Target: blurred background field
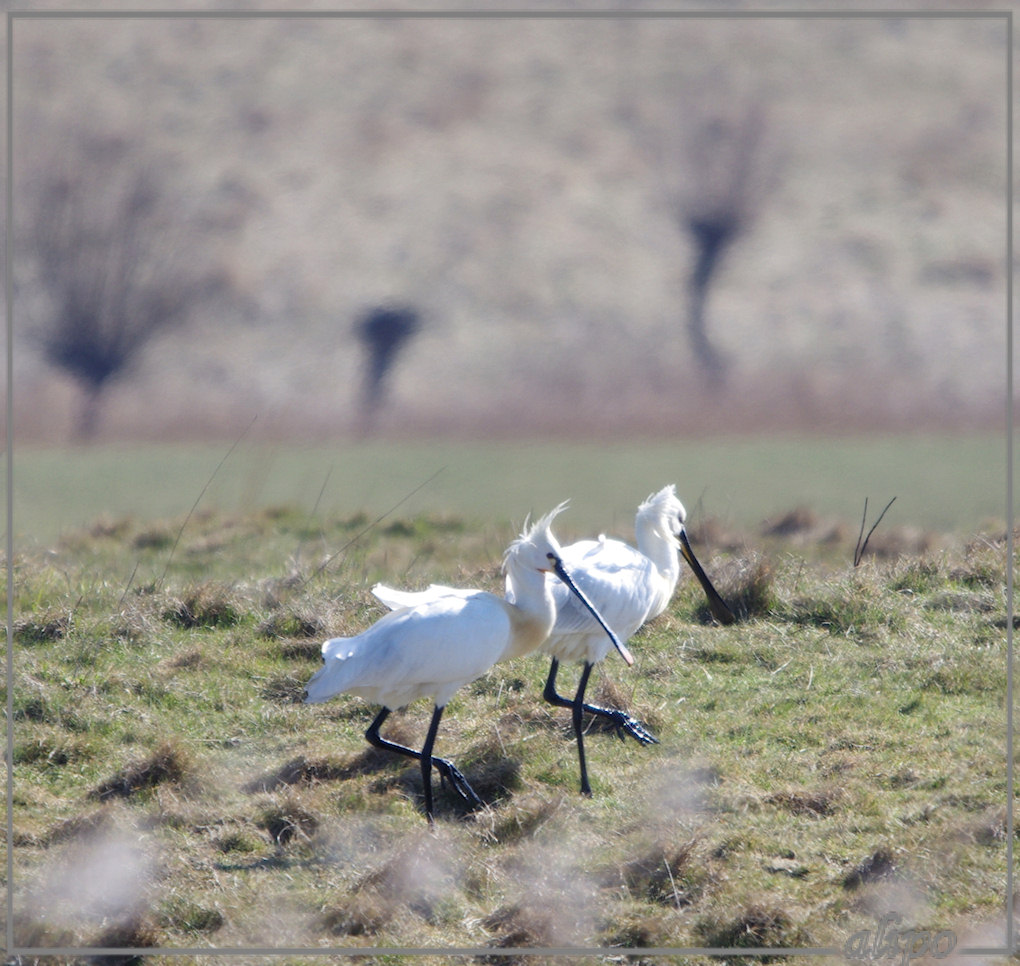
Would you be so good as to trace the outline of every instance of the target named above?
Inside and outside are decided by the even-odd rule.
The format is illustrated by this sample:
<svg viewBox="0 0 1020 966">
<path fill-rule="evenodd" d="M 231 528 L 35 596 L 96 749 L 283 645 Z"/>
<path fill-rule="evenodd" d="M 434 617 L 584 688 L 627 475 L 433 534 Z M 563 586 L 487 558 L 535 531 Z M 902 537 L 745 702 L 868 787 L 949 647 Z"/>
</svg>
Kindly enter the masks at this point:
<svg viewBox="0 0 1020 966">
<path fill-rule="evenodd" d="M 676 480 L 685 500 L 736 524 L 752 523 L 801 503 L 855 519 L 864 496 L 891 498 L 911 525 L 967 530 L 1005 514 L 1005 29 L 1003 20 L 977 17 L 473 19 L 181 18 L 17 19 L 14 30 L 15 529 L 42 540 L 99 515 L 185 513 L 233 440 L 245 440 L 209 488 L 207 505 L 291 502 L 337 512 L 383 511 L 444 467 L 416 496 L 416 509 L 512 519 L 572 496 L 578 526 L 606 527 L 651 489 Z"/>
<path fill-rule="evenodd" d="M 898 498 L 883 525 L 965 535 L 1005 526 L 1005 441 L 995 433 L 960 438 L 918 433 L 910 437 L 807 438 L 788 436 L 681 441 L 639 441 L 613 444 L 512 441 L 466 443 L 454 440 L 407 443 L 348 441 L 334 446 L 239 443 L 229 455 L 230 444 L 95 446 L 70 450 L 25 448 L 16 452 L 15 534 L 24 545 L 42 544 L 100 520 L 180 518 L 197 502 L 201 511 L 250 512 L 264 506 L 289 507 L 307 515 L 311 524 L 363 512 L 372 517 L 391 512 L 397 518 L 425 513 L 454 516 L 480 528 L 490 524 L 519 526 L 528 512 L 541 513 L 568 498 L 572 508 L 559 522 L 564 536 L 606 531 L 630 537 L 635 506 L 654 489 L 674 481 L 695 527 L 709 521 L 744 533 L 798 508 L 806 508 L 833 524 L 856 529 L 867 497 L 872 521 L 889 499 Z"/>
<path fill-rule="evenodd" d="M 60 445 L 75 436 L 107 441 L 231 439 L 257 415 L 253 438 L 330 440 L 355 435 L 599 439 L 633 433 L 670 439 L 794 430 L 807 433 L 1001 429 L 1005 412 L 1005 24 L 989 18 L 411 19 L 18 19 L 14 30 L 15 440 Z M 372 347 L 365 315 L 384 306 L 407 307 L 416 323 L 385 361 L 375 397 L 367 385 Z"/>
</svg>

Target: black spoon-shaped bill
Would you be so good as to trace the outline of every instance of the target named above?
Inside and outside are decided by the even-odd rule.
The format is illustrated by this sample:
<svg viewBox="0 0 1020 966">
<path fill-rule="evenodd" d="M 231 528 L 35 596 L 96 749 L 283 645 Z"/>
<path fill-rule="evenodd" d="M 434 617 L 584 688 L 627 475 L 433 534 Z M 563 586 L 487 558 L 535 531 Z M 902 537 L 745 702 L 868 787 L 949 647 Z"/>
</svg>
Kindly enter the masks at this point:
<svg viewBox="0 0 1020 966">
<path fill-rule="evenodd" d="M 682 554 L 698 580 L 707 596 L 710 610 L 714 617 L 722 624 L 726 625 L 735 623 L 736 617 L 723 599 L 716 590 L 694 554 L 687 537 L 685 529 L 681 529 L 679 536 Z"/>
<path fill-rule="evenodd" d="M 562 560 L 551 553 L 547 555 L 557 576 L 562 581 L 590 612 L 595 619 L 606 632 L 628 666 L 633 665 L 634 659 L 631 653 L 611 628 L 607 624 L 593 604 L 575 583 L 564 567 Z"/>
</svg>

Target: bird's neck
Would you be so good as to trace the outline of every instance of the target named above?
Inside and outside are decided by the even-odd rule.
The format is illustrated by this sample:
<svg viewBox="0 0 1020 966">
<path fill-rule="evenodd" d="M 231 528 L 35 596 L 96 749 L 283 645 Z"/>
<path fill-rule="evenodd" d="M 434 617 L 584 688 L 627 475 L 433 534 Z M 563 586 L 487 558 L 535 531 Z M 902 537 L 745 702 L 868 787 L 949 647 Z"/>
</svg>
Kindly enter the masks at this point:
<svg viewBox="0 0 1020 966">
<path fill-rule="evenodd" d="M 663 579 L 675 585 L 679 572 L 679 545 L 677 539 L 652 521 L 639 521 L 636 526 L 636 538 L 639 551 L 653 563 Z"/>
<path fill-rule="evenodd" d="M 513 636 L 507 657 L 512 658 L 528 654 L 545 642 L 552 630 L 556 615 L 555 600 L 544 573 L 530 568 L 510 565 L 507 572 L 508 582 L 512 591 L 514 603 L 509 605 L 513 629 Z"/>
</svg>

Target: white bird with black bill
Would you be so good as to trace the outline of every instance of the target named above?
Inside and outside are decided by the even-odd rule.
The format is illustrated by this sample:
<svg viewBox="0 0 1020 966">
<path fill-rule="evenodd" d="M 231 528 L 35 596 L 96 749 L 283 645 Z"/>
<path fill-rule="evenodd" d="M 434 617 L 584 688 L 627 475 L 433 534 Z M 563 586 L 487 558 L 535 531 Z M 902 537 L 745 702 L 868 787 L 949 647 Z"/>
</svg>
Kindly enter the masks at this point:
<svg viewBox="0 0 1020 966">
<path fill-rule="evenodd" d="M 561 549 L 563 560 L 574 581 L 621 640 L 627 641 L 644 623 L 661 614 L 668 605 L 680 576 L 680 554 L 691 568 L 706 594 L 711 612 L 720 624 L 732 624 L 736 619 L 698 561 L 686 533 L 686 510 L 675 492 L 674 484 L 651 495 L 638 507 L 635 522 L 637 549 L 602 535 L 596 540 L 581 540 Z M 570 708 L 578 752 L 582 794 L 591 795 L 584 744 L 583 716 L 586 712 L 612 721 L 622 739 L 627 733 L 644 745 L 658 741 L 641 723 L 622 710 L 585 703 L 584 697 L 592 668 L 608 654 L 609 642 L 599 625 L 590 618 L 587 608 L 579 607 L 573 591 L 560 581 L 549 579 L 556 605 L 556 621 L 548 639 L 537 650 L 553 657 L 543 695 L 552 704 Z M 372 591 L 389 608 L 412 606 L 443 597 L 471 593 L 436 583 L 421 591 L 399 591 L 378 583 Z M 583 661 L 581 677 L 573 700 L 560 696 L 556 690 L 556 678 L 561 660 Z M 507 600 L 515 600 L 515 588 L 507 578 Z"/>
<path fill-rule="evenodd" d="M 672 484 L 649 496 L 637 509 L 635 524 L 637 548 L 602 535 L 598 539 L 578 541 L 563 548 L 563 560 L 572 577 L 620 638 L 626 642 L 647 621 L 660 615 L 668 606 L 680 574 L 679 554 L 683 556 L 703 588 L 713 615 L 721 624 L 733 624 L 735 616 L 710 581 L 694 553 L 686 533 L 686 511 Z M 592 668 L 608 654 L 608 643 L 585 611 L 579 609 L 564 584 L 551 580 L 558 615 L 553 630 L 538 652 L 551 655 L 552 660 L 543 695 L 551 704 L 570 708 L 579 757 L 581 792 L 591 795 L 584 745 L 583 712 L 610 720 L 622 740 L 627 733 L 643 744 L 658 743 L 642 724 L 622 710 L 585 703 L 584 696 Z M 582 661 L 583 666 L 578 687 L 573 699 L 564 698 L 555 690 L 560 661 Z"/>
<path fill-rule="evenodd" d="M 438 727 L 447 703 L 459 688 L 481 676 L 495 663 L 532 653 L 545 641 L 557 620 L 553 584 L 545 575 L 554 572 L 569 592 L 575 594 L 628 664 L 634 663 L 630 652 L 575 583 L 562 561 L 562 551 L 550 528 L 553 520 L 567 504 L 562 504 L 529 527 L 508 547 L 503 563 L 508 590 L 508 599 L 484 591 L 449 589 L 397 608 L 355 637 L 330 639 L 322 645 L 323 667 L 308 681 L 305 702 L 318 703 L 345 692 L 383 706 L 364 735 L 371 745 L 419 760 L 423 779 L 425 812 L 430 824 L 433 820 L 432 766 L 470 806 L 482 803 L 460 771 L 450 761 L 432 755 Z M 390 713 L 422 697 L 433 697 L 434 710 L 424 745 L 420 752 L 384 738 L 379 730 Z"/>
</svg>

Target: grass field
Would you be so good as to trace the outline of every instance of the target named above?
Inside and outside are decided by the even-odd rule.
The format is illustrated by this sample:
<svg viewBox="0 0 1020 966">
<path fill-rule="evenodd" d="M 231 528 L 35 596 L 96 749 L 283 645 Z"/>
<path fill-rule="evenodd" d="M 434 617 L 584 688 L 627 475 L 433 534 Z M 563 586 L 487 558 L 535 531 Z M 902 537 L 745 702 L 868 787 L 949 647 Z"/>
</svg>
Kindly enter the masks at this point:
<svg viewBox="0 0 1020 966">
<path fill-rule="evenodd" d="M 709 517 L 744 529 L 803 504 L 856 526 L 866 497 L 879 506 L 897 496 L 889 523 L 963 534 L 1005 516 L 1006 445 L 1003 434 L 944 436 L 920 434 L 837 438 L 775 437 L 567 444 L 556 442 L 341 442 L 332 447 L 239 443 L 231 454 L 229 443 L 206 445 L 15 449 L 15 532 L 19 539 L 49 541 L 65 529 L 85 526 L 104 514 L 149 519 L 184 515 L 203 492 L 202 507 L 240 512 L 270 505 L 295 506 L 321 517 L 384 513 L 403 501 L 399 512 L 453 514 L 468 521 L 520 522 L 528 511 L 541 512 L 567 498 L 573 507 L 561 524 L 584 534 L 592 529 L 629 528 L 635 504 L 652 490 L 674 481 L 693 521 Z"/>
<path fill-rule="evenodd" d="M 26 532 L 49 537 L 38 550 L 28 540 L 15 561 L 14 794 L 15 943 L 20 946 L 561 948 L 842 947 L 850 936 L 896 913 L 900 928 L 952 929 L 961 947 L 1001 944 L 1005 880 L 1005 550 L 1001 525 L 980 533 L 979 517 L 994 510 L 1001 475 L 968 474 L 996 459 L 998 442 L 917 440 L 876 442 L 867 463 L 862 440 L 797 449 L 789 442 L 572 449 L 553 460 L 554 446 L 402 449 L 365 444 L 333 454 L 238 449 L 223 465 L 193 516 L 186 515 L 227 448 L 16 454 Z M 582 534 L 600 494 L 618 487 L 632 500 L 674 478 L 692 507 L 705 490 L 696 548 L 720 589 L 743 615 L 734 627 L 711 626 L 694 580 L 685 579 L 668 611 L 633 638 L 634 669 L 612 657 L 596 672 L 590 694 L 630 708 L 662 741 L 645 749 L 596 732 L 588 741 L 594 798 L 580 798 L 568 717 L 540 700 L 546 661 L 531 657 L 498 667 L 453 698 L 437 751 L 455 760 L 490 806 L 467 815 L 445 791 L 437 791 L 437 831 L 426 832 L 416 769 L 371 753 L 361 736 L 375 710 L 348 697 L 312 709 L 299 702 L 324 637 L 360 630 L 382 613 L 367 590 L 378 577 L 409 586 L 442 580 L 497 589 L 499 556 L 527 509 L 545 510 L 573 479 L 577 505 L 557 528 L 565 539 Z M 894 494 L 903 518 L 884 520 L 861 567 L 850 564 L 863 495 L 877 509 Z M 961 523 L 956 539 L 903 553 L 889 536 L 905 521 L 931 527 L 950 517 Z M 734 541 L 726 528 L 810 501 L 817 511 L 791 514 L 772 536 L 750 526 Z M 393 736 L 420 744 L 429 713 L 424 701 L 393 719 Z M 444 465 L 443 473 L 384 521 L 371 521 Z M 633 509 L 613 508 L 612 529 L 628 537 Z M 846 486 L 829 504 L 815 498 L 837 477 Z M 849 528 L 825 525 L 845 501 Z M 44 525 L 40 510 L 51 497 L 61 511 Z M 805 490 L 779 502 L 798 473 Z M 277 962 L 318 962 L 296 953 Z"/>
</svg>

